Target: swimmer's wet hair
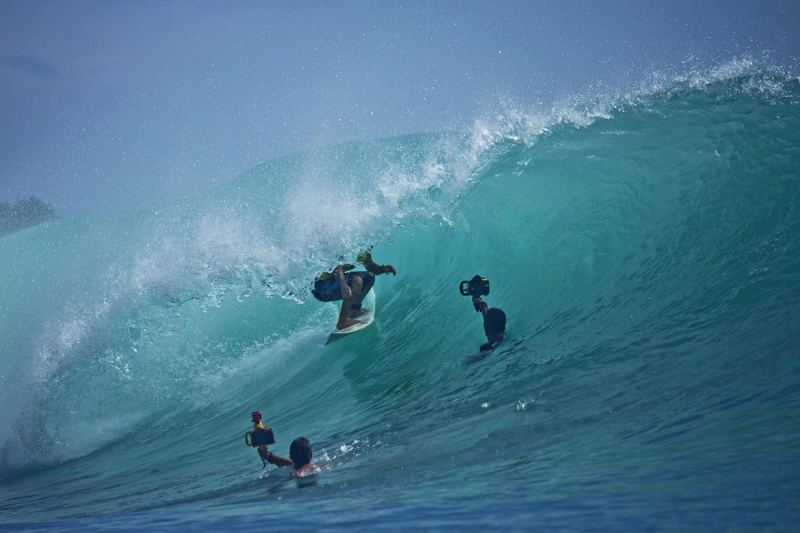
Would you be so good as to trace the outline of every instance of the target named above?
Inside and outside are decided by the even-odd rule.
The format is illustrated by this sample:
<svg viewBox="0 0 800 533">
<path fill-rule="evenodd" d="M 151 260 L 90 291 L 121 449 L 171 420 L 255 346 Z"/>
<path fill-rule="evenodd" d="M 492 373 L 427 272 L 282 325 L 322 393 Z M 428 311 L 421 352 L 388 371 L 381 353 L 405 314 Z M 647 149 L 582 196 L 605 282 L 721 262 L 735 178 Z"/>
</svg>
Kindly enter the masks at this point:
<svg viewBox="0 0 800 533">
<path fill-rule="evenodd" d="M 294 467 L 297 468 L 309 463 L 310 463 L 312 455 L 310 442 L 305 437 L 299 437 L 292 442 L 290 446 L 290 458 L 294 464 Z"/>
</svg>

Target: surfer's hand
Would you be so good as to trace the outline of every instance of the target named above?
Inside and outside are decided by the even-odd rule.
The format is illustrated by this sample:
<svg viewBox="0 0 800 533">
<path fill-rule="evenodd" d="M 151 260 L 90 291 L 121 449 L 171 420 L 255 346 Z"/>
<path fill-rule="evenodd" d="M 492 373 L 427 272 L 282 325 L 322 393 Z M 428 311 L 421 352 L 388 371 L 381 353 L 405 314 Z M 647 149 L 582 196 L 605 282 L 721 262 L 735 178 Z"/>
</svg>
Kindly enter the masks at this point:
<svg viewBox="0 0 800 533">
<path fill-rule="evenodd" d="M 383 273 L 391 273 L 394 275 L 396 275 L 396 269 L 391 265 L 387 265 L 389 264 L 382 266 Z"/>
<path fill-rule="evenodd" d="M 341 292 L 342 298 L 346 300 L 352 296 L 352 291 L 350 287 L 346 283 L 342 285 L 341 286 Z"/>
</svg>

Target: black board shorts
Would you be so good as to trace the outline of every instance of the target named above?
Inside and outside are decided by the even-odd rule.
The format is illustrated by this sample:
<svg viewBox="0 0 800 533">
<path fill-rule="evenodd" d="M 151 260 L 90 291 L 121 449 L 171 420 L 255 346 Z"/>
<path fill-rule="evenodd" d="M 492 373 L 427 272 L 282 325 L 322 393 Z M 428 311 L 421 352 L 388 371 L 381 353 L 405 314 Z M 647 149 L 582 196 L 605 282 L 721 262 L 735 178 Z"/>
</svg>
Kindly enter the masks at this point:
<svg viewBox="0 0 800 533">
<path fill-rule="evenodd" d="M 342 300 L 341 291 L 341 287 L 334 276 L 325 280 L 318 280 L 314 282 L 314 286 L 311 292 L 314 297 L 319 301 L 326 302 Z M 351 287 L 353 277 L 357 275 L 362 278 L 362 286 L 367 286 L 375 279 L 372 273 L 364 271 L 352 271 L 344 274 L 345 282 Z"/>
</svg>

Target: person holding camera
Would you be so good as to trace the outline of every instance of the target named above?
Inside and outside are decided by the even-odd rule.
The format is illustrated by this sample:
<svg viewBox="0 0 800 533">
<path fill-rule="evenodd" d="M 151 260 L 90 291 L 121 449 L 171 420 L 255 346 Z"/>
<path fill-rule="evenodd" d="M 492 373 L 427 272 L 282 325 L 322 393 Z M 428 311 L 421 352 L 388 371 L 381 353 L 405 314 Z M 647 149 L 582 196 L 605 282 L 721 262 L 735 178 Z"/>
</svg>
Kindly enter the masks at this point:
<svg viewBox="0 0 800 533">
<path fill-rule="evenodd" d="M 488 342 L 480 346 L 480 352 L 490 351 L 497 347 L 502 341 L 505 334 L 506 320 L 506 315 L 500 308 L 489 308 L 488 304 L 482 300 L 481 296 L 489 295 L 489 280 L 477 275 L 470 280 L 461 282 L 460 289 L 461 294 L 465 296 L 472 296 L 472 302 L 476 312 L 482 313 L 484 329 Z"/>
<path fill-rule="evenodd" d="M 259 454 L 263 461 L 279 467 L 293 466 L 294 470 L 291 477 L 301 477 L 320 469 L 311 463 L 312 456 L 311 443 L 304 437 L 299 437 L 292 442 L 290 446 L 289 458 L 283 457 L 269 451 L 265 445 L 258 448 Z"/>
<path fill-rule="evenodd" d="M 321 469 L 311 464 L 312 453 L 310 442 L 304 437 L 300 437 L 291 442 L 289 458 L 279 456 L 268 450 L 268 445 L 275 444 L 275 437 L 272 428 L 263 426 L 261 412 L 257 411 L 252 413 L 251 418 L 253 429 L 245 433 L 245 442 L 247 446 L 256 448 L 264 466 L 268 463 L 279 467 L 294 466 L 293 477 L 300 477 Z"/>
<path fill-rule="evenodd" d="M 497 347 L 502 341 L 505 334 L 506 316 L 504 312 L 498 308 L 489 308 L 487 303 L 483 301 L 480 296 L 476 296 L 471 299 L 477 312 L 482 312 L 484 329 L 488 342 L 480 346 L 480 352 L 491 350 Z"/>
<path fill-rule="evenodd" d="M 261 422 L 262 418 L 261 411 L 254 411 L 250 418 L 254 428 L 244 434 L 244 443 L 252 448 L 256 448 L 262 463 L 266 468 L 267 462 L 280 468 L 287 466 L 294 466 L 292 477 L 301 477 L 322 469 L 311 464 L 311 444 L 306 437 L 296 437 L 289 448 L 289 457 L 282 457 L 271 452 L 266 445 L 275 444 L 275 434 L 271 428 L 265 427 Z"/>
</svg>

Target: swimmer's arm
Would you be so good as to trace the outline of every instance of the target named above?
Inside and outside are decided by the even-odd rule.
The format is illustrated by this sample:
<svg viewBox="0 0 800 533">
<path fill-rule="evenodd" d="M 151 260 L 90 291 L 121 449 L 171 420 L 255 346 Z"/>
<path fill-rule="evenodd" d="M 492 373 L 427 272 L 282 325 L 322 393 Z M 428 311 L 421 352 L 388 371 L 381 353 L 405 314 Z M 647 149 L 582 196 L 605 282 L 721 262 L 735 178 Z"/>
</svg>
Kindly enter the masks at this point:
<svg viewBox="0 0 800 533">
<path fill-rule="evenodd" d="M 293 462 L 292 460 L 267 451 L 261 458 L 266 461 L 275 466 L 280 467 L 293 466 Z"/>
<path fill-rule="evenodd" d="M 480 311 L 484 317 L 488 309 L 488 304 L 479 297 L 473 296 L 472 298 L 472 302 L 475 307 L 476 311 Z"/>
</svg>

